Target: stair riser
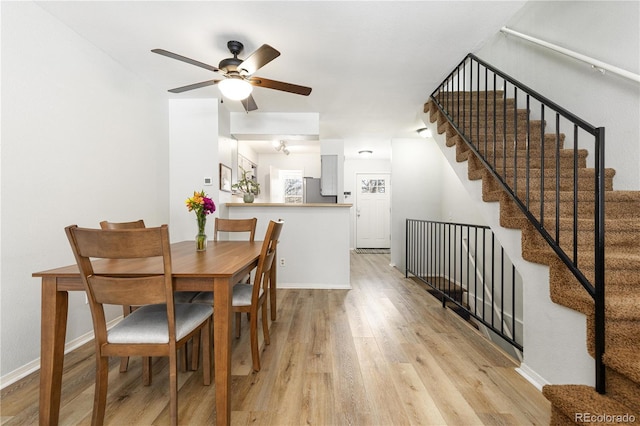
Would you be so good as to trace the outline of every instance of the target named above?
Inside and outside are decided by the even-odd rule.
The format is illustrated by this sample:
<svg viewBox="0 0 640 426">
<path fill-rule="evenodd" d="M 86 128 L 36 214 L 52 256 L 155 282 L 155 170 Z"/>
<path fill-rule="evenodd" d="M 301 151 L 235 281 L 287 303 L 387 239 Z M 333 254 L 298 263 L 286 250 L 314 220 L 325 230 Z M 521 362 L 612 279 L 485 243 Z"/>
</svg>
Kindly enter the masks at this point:
<svg viewBox="0 0 640 426">
<path fill-rule="evenodd" d="M 628 234 L 636 246 L 640 238 L 640 223 L 636 222 L 638 210 L 632 210 L 640 207 L 633 204 L 627 206 L 613 204 L 615 208 L 608 204 L 605 214 L 605 228 L 607 232 L 606 244 L 613 245 L 622 238 L 626 239 L 624 234 Z M 578 223 L 574 223 L 573 215 L 574 211 L 573 202 L 560 202 L 559 217 L 559 229 L 561 234 L 572 233 L 574 228 L 577 228 L 579 239 L 583 235 L 592 235 L 595 227 L 595 218 L 593 212 L 594 208 L 593 203 L 585 203 L 579 202 L 577 206 L 578 216 Z M 555 201 L 545 200 L 543 207 L 543 216 L 540 212 L 540 201 L 530 201 L 528 207 L 533 216 L 539 219 L 549 232 L 554 232 L 557 227 Z M 500 200 L 501 206 L 500 214 L 502 219 L 524 219 L 524 215 L 512 199 L 503 193 Z"/>
<path fill-rule="evenodd" d="M 519 182 L 518 184 L 516 196 L 526 204 L 528 195 L 529 205 L 539 204 L 540 195 L 540 187 L 536 186 L 530 186 L 528 192 L 524 182 Z M 483 170 L 482 174 L 483 182 L 483 195 L 489 196 L 490 201 L 499 201 L 501 195 L 505 192 L 497 182 L 487 182 L 486 174 Z M 595 184 L 590 187 L 586 185 L 580 187 L 580 192 L 592 191 Z M 572 192 L 573 187 L 569 189 L 565 188 L 561 188 L 561 193 L 566 192 Z M 605 187 L 605 191 L 612 191 L 612 188 L 609 188 L 609 183 Z M 550 188 L 545 188 L 546 191 L 555 190 L 555 185 Z M 512 181 L 506 183 L 513 185 Z M 494 180 L 492 176 L 490 180 Z"/>
<path fill-rule="evenodd" d="M 481 108 L 478 120 L 478 112 L 475 106 L 472 108 L 457 110 L 451 110 L 451 118 L 462 128 L 463 125 L 465 129 L 475 129 L 479 125 L 481 129 L 488 128 L 490 132 L 495 126 L 497 128 L 502 126 L 506 123 L 508 127 L 513 127 L 513 123 L 516 122 L 526 127 L 526 124 L 528 115 L 526 110 L 521 109 L 517 111 L 517 117 L 514 117 L 514 111 L 512 107 L 507 109 L 506 113 L 501 107 L 495 111 L 495 117 L 493 109 L 488 109 L 485 116 L 485 110 Z M 531 127 L 535 123 L 536 126 L 540 126 L 542 122 L 539 120 L 529 120 Z"/>
<path fill-rule="evenodd" d="M 564 149 L 564 136 L 557 141 L 554 135 L 546 134 L 541 142 L 540 134 L 535 135 L 529 134 L 530 135 L 520 133 L 517 135 L 509 134 L 506 138 L 501 135 L 490 133 L 485 134 L 481 132 L 479 135 L 474 132 L 471 139 L 476 146 L 480 149 L 489 149 L 497 151 L 502 151 L 502 147 L 506 145 L 508 149 L 513 150 L 514 145 L 520 151 L 527 151 L 527 142 L 529 143 L 528 148 L 532 153 L 536 152 L 539 158 L 542 144 L 544 141 L 544 149 L 555 155 L 556 147 L 560 149 Z M 495 146 L 495 150 L 491 148 Z"/>
<path fill-rule="evenodd" d="M 632 203 L 606 203 L 605 208 L 605 218 L 609 220 L 616 219 L 634 219 L 638 217 L 637 212 L 640 211 L 640 203 L 636 204 Z M 579 202 L 577 206 L 578 212 L 578 216 L 582 218 L 594 218 L 595 206 L 593 202 Z M 561 216 L 573 216 L 573 211 L 574 207 L 572 202 L 561 202 L 559 208 Z M 544 204 L 544 209 L 545 217 L 554 217 L 556 208 L 555 200 L 547 200 Z M 540 212 L 540 205 L 539 200 L 532 200 L 530 197 L 530 209 Z"/>
<path fill-rule="evenodd" d="M 510 181 L 504 182 L 513 189 L 516 188 L 515 192 L 520 199 L 526 200 L 528 195 L 530 201 L 532 194 L 540 193 L 540 188 L 539 183 L 534 180 L 529 181 L 528 194 L 527 192 L 526 180 L 518 178 L 517 185 Z M 483 177 L 483 195 L 489 195 L 489 193 L 494 193 L 493 196 L 498 196 L 497 200 L 492 197 L 490 201 L 498 201 L 500 194 L 504 191 L 498 182 L 485 170 Z M 593 191 L 595 187 L 595 182 L 587 178 L 586 182 L 581 181 L 578 187 L 580 191 Z M 573 191 L 573 182 L 569 182 L 563 181 L 560 186 L 560 191 Z M 545 190 L 555 191 L 555 182 L 550 180 L 545 180 L 544 185 Z M 605 180 L 605 190 L 612 191 L 613 181 L 612 177 Z"/>
<path fill-rule="evenodd" d="M 637 219 L 637 212 L 640 211 L 640 204 L 630 203 L 606 203 L 605 216 L 606 220 L 633 219 Z M 577 213 L 579 218 L 594 218 L 595 206 L 593 202 L 578 202 L 577 207 Z M 523 215 L 512 201 L 510 206 L 503 204 L 503 210 L 501 210 L 501 217 L 504 218 L 518 217 Z M 574 206 L 572 201 L 560 201 L 559 208 L 559 213 L 561 217 L 572 217 L 574 213 Z M 543 213 L 545 218 L 555 218 L 556 212 L 556 204 L 555 200 L 545 200 L 543 207 Z M 530 194 L 528 206 L 530 211 L 540 218 L 540 203 L 539 196 L 533 197 L 538 194 Z M 607 234 L 612 228 L 607 226 Z M 526 202 L 526 200 L 521 201 Z"/>
<path fill-rule="evenodd" d="M 626 270 L 610 270 L 605 271 L 605 281 L 606 291 L 627 291 L 636 292 L 640 291 L 640 268 L 637 273 L 631 274 Z M 573 274 L 559 261 L 555 255 L 548 255 L 552 259 L 547 262 L 550 266 L 550 274 L 560 281 L 560 285 L 564 285 L 568 288 L 578 289 L 582 288 Z M 581 271 L 591 283 L 594 279 L 593 268 L 583 268 Z"/>
<path fill-rule="evenodd" d="M 516 151 L 518 156 L 527 159 L 527 154 L 530 159 L 543 157 L 541 148 L 542 144 L 540 138 L 531 138 L 527 140 L 527 135 L 523 134 L 517 136 L 517 144 L 516 139 L 513 135 L 509 135 L 506 139 L 506 143 L 502 136 L 496 137 L 495 140 L 491 134 L 486 138 L 482 136 L 478 137 L 474 134 L 471 139 L 474 145 L 481 154 L 504 155 L 511 158 Z M 562 150 L 564 146 L 564 140 L 555 141 L 555 138 L 545 137 L 544 141 L 545 157 L 551 158 L 555 159 L 556 145 Z M 507 149 L 502 149 L 505 145 Z"/>
<path fill-rule="evenodd" d="M 500 140 L 505 134 L 507 140 L 515 140 L 514 136 L 517 132 L 518 140 L 524 142 L 527 140 L 526 135 L 528 134 L 531 141 L 540 141 L 542 132 L 543 124 L 538 121 L 531 121 L 527 126 L 527 122 L 519 122 L 517 126 L 510 122 L 507 122 L 506 129 L 503 123 L 496 123 L 486 127 L 482 124 L 479 128 L 475 123 L 468 121 L 464 123 L 459 123 L 459 127 L 462 133 L 468 135 L 473 139 L 480 138 L 480 140 L 486 139 L 491 141 L 494 140 L 494 134 L 496 140 Z M 444 116 L 439 115 L 437 121 L 438 125 L 437 130 L 439 134 L 447 133 L 452 136 L 457 132 Z M 564 139 L 564 135 L 560 135 L 560 139 Z M 554 134 L 549 135 L 555 138 Z"/>
<path fill-rule="evenodd" d="M 526 196 L 527 180 L 524 178 L 518 178 L 516 182 L 508 178 L 503 181 L 512 188 L 517 188 L 517 194 L 524 199 Z M 578 186 L 578 190 L 583 191 L 593 191 L 596 185 L 595 181 L 591 179 L 586 180 L 580 180 Z M 574 187 L 574 183 L 572 179 L 561 179 L 559 185 L 560 191 L 573 191 Z M 542 185 L 539 179 L 529 179 L 529 192 L 539 192 Z M 556 179 L 552 179 L 546 178 L 543 183 L 545 190 L 552 191 L 556 191 Z M 613 178 L 608 176 L 605 180 L 605 190 L 609 191 L 613 190 Z"/>
<path fill-rule="evenodd" d="M 640 331 L 637 322 L 630 320 L 621 320 L 611 319 L 606 322 L 605 333 L 605 348 L 611 349 L 615 348 L 636 349 L 640 351 Z M 588 334 L 587 346 L 590 353 L 594 353 L 594 343 L 592 334 Z M 587 315 L 587 324 L 588 330 L 593 330 L 595 326 L 593 315 Z"/>
<path fill-rule="evenodd" d="M 527 127 L 527 123 L 522 121 L 515 125 L 511 122 L 506 122 L 506 128 L 504 122 L 487 123 L 486 127 L 482 122 L 479 126 L 474 122 L 466 121 L 463 126 L 460 122 L 459 127 L 463 134 L 468 136 L 471 140 L 494 141 L 498 142 L 504 139 L 508 141 L 513 141 L 517 133 L 518 141 L 527 141 L 527 134 L 531 143 L 536 142 L 540 144 L 541 139 L 546 139 L 555 138 L 554 132 L 545 131 L 541 122 L 530 122 Z M 558 140 L 562 140 L 566 139 L 564 134 L 560 134 Z M 544 138 L 540 135 L 544 134 Z"/>
<path fill-rule="evenodd" d="M 449 99 L 475 99 L 479 97 L 481 99 L 487 99 L 492 101 L 494 99 L 497 101 L 504 101 L 504 91 L 499 90 L 495 91 L 475 90 L 468 90 L 464 91 L 454 91 L 444 92 L 438 93 L 435 97 L 439 102 L 443 102 Z M 514 99 L 510 97 L 507 97 L 507 102 L 514 102 Z"/>
<path fill-rule="evenodd" d="M 612 251 L 634 253 L 637 248 L 637 242 L 640 237 L 640 232 L 615 232 L 607 231 L 606 238 L 605 250 Z M 585 253 L 592 255 L 595 247 L 595 238 L 593 230 L 589 231 L 579 231 L 577 235 L 578 241 L 579 256 Z M 533 232 L 523 236 L 523 249 L 531 250 L 549 249 L 548 242 L 537 232 Z M 573 234 L 572 230 L 562 230 L 559 234 L 560 247 L 567 253 L 573 253 Z M 555 238 L 555 229 L 551 228 L 546 228 L 548 233 Z"/>
<path fill-rule="evenodd" d="M 551 416 L 550 421 L 550 425 L 557 426 L 575 426 L 575 422 L 573 420 L 566 416 L 558 409 L 552 406 Z"/>
<path fill-rule="evenodd" d="M 636 422 L 640 421 L 640 386 L 639 384 L 628 379 L 628 378 L 612 369 L 606 367 L 606 377 L 607 395 L 629 407 L 635 414 Z"/>
</svg>

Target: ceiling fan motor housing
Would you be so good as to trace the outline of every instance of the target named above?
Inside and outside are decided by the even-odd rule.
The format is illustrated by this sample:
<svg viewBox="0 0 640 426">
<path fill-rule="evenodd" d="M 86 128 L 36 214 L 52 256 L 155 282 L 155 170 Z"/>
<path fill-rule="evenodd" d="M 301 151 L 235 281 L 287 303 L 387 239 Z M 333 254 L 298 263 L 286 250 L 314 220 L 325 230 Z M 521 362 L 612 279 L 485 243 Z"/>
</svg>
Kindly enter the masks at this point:
<svg viewBox="0 0 640 426">
<path fill-rule="evenodd" d="M 232 40 L 227 43 L 227 46 L 230 52 L 235 56 L 236 56 L 240 53 L 241 53 L 244 48 L 243 44 L 241 42 Z"/>
<path fill-rule="evenodd" d="M 243 61 L 236 56 L 241 53 L 244 47 L 241 42 L 232 40 L 227 43 L 228 50 L 235 56 L 232 58 L 227 58 L 220 61 L 218 68 L 223 71 L 227 74 L 231 73 L 238 72 L 238 67 Z"/>
</svg>

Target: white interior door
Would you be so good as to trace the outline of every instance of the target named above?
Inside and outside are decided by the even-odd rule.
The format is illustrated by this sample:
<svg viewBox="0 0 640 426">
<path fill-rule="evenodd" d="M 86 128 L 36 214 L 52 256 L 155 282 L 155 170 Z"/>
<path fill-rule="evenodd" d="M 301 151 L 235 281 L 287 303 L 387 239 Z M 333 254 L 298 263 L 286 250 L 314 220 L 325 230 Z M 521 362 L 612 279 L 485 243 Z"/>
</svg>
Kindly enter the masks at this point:
<svg viewBox="0 0 640 426">
<path fill-rule="evenodd" d="M 390 174 L 357 174 L 356 195 L 356 248 L 390 248 Z"/>
</svg>

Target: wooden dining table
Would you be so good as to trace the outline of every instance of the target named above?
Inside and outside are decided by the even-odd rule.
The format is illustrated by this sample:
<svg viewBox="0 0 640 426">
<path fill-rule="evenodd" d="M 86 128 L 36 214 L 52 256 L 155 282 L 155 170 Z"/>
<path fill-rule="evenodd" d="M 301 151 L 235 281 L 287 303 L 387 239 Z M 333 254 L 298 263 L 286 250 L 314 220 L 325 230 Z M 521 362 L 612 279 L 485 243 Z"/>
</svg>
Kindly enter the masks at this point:
<svg viewBox="0 0 640 426">
<path fill-rule="evenodd" d="M 232 315 L 232 287 L 244 276 L 257 266 L 261 249 L 262 242 L 235 241 L 209 241 L 207 251 L 197 252 L 194 241 L 185 241 L 171 244 L 172 269 L 175 291 L 214 291 L 214 330 L 215 418 L 218 425 L 230 425 L 230 389 L 231 377 L 230 370 Z M 42 281 L 41 330 L 41 359 L 39 421 L 41 425 L 57 425 L 59 416 L 69 291 L 85 291 L 76 264 L 45 271 L 33 273 L 33 277 L 39 277 Z M 152 261 L 131 263 L 121 262 L 122 275 L 133 275 L 137 273 L 162 272 L 161 262 Z M 94 264 L 95 271 L 100 272 L 100 262 L 110 262 L 102 259 Z M 275 275 L 272 278 L 275 290 Z"/>
</svg>

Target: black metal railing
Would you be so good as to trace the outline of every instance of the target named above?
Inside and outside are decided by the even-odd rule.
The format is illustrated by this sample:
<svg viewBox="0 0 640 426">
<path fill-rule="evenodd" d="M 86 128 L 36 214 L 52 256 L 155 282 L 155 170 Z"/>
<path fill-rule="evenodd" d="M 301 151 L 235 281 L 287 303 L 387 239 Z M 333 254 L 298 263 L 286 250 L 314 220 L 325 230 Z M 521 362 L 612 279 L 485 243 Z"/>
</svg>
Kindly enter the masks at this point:
<svg viewBox="0 0 640 426">
<path fill-rule="evenodd" d="M 431 99 L 480 162 L 486 167 L 497 183 L 498 187 L 504 190 L 594 300 L 595 331 L 594 340 L 596 367 L 596 391 L 605 393 L 605 371 L 602 359 L 605 342 L 605 269 L 604 193 L 612 186 L 611 176 L 607 176 L 604 164 L 604 127 L 595 127 L 470 53 L 446 78 L 432 94 Z"/>
<path fill-rule="evenodd" d="M 444 307 L 448 303 L 455 305 L 456 311 L 465 313 L 481 323 L 493 332 L 519 350 L 523 351 L 522 302 L 522 281 L 514 266 L 500 245 L 489 227 L 483 226 L 411 219 L 406 219 L 406 276 L 412 275 L 427 285 L 442 301 Z"/>
</svg>

